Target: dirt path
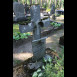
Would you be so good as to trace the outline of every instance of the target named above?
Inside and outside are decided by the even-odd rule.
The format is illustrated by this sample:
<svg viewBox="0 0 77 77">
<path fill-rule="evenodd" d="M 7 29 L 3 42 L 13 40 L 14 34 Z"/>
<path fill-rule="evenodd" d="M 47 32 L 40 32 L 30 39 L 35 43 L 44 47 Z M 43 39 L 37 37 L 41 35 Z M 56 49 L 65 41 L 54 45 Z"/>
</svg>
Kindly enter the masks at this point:
<svg viewBox="0 0 77 77">
<path fill-rule="evenodd" d="M 54 50 L 56 51 L 60 51 L 61 49 L 59 46 L 59 38 L 64 35 L 64 29 L 57 31 L 56 33 L 51 36 L 49 36 L 46 40 L 46 48 L 56 49 Z"/>
<path fill-rule="evenodd" d="M 25 60 L 33 56 L 32 49 L 31 41 L 29 42 L 28 42 L 16 47 L 14 45 L 13 50 L 13 65 L 15 65 L 20 62 Z M 58 30 L 57 32 L 52 35 L 48 35 L 48 38 L 46 40 L 46 48 L 51 48 L 57 50 L 55 51 L 60 51 L 59 42 L 59 40 L 60 36 L 64 35 L 64 30 L 62 29 L 63 30 Z"/>
</svg>

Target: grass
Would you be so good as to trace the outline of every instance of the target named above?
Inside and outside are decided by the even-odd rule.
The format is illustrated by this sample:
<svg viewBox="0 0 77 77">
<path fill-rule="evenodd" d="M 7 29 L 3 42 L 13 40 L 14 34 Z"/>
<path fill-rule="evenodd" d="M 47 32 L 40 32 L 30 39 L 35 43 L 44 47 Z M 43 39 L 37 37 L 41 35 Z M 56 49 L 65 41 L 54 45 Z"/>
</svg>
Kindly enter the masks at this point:
<svg viewBox="0 0 77 77">
<path fill-rule="evenodd" d="M 24 33 L 20 33 L 19 29 L 19 25 L 17 24 L 13 24 L 13 39 L 17 40 L 21 39 L 25 39 L 23 38 L 27 39 L 29 35 L 30 37 L 31 33 L 30 32 Z"/>
<path fill-rule="evenodd" d="M 15 35 L 15 33 L 20 33 L 19 29 L 19 25 L 17 24 L 13 24 L 13 35 Z M 28 32 L 26 33 L 30 33 L 32 32 Z"/>
<path fill-rule="evenodd" d="M 16 65 L 22 62 L 23 61 L 18 60 L 14 60 L 14 64 L 16 64 Z"/>
<path fill-rule="evenodd" d="M 19 29 L 19 25 L 17 24 L 13 24 L 13 35 L 16 31 L 17 33 L 20 32 Z"/>
</svg>

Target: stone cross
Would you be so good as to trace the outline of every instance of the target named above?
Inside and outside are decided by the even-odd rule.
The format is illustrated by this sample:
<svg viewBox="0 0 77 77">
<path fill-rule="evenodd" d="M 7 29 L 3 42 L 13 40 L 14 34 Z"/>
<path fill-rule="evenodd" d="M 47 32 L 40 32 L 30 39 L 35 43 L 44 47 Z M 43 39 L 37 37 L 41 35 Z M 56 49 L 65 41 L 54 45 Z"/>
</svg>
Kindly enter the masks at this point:
<svg viewBox="0 0 77 77">
<path fill-rule="evenodd" d="M 24 8 L 24 5 L 20 3 L 16 2 L 14 2 L 13 5 L 13 10 L 15 14 L 15 18 L 14 16 L 13 21 L 22 21 L 20 20 L 25 21 L 26 20 Z"/>
<path fill-rule="evenodd" d="M 40 13 L 40 5 L 32 5 L 30 11 L 31 9 L 31 23 L 28 23 L 28 25 L 21 25 L 20 23 L 19 28 L 20 32 L 23 33 L 33 31 L 33 39 L 32 44 L 33 58 L 34 61 L 41 59 L 45 54 L 45 51 L 46 47 L 45 46 L 45 42 L 47 37 L 45 37 L 41 38 L 41 27 L 48 27 L 50 24 L 50 19 L 49 18 L 44 20 L 41 20 Z"/>
</svg>

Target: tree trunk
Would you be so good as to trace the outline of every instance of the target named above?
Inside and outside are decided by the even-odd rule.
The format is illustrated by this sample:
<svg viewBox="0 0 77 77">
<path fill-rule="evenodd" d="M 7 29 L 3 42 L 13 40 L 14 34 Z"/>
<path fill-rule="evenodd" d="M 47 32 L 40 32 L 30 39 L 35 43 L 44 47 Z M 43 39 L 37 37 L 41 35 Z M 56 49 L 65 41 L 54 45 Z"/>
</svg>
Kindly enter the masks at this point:
<svg viewBox="0 0 77 77">
<path fill-rule="evenodd" d="M 41 0 L 40 1 L 40 7 L 41 5 Z"/>
<path fill-rule="evenodd" d="M 24 4 L 24 0 L 22 0 L 23 6 Z"/>
<path fill-rule="evenodd" d="M 35 4 L 37 4 L 37 0 L 35 0 Z"/>
<path fill-rule="evenodd" d="M 48 4 L 48 0 L 47 0 L 47 4 Z"/>
<path fill-rule="evenodd" d="M 32 0 L 28 0 L 30 1 L 30 5 L 32 5 Z"/>
<path fill-rule="evenodd" d="M 59 10 L 61 7 L 61 0 L 59 0 Z"/>
<path fill-rule="evenodd" d="M 57 7 L 58 0 L 56 0 L 56 9 Z"/>
</svg>

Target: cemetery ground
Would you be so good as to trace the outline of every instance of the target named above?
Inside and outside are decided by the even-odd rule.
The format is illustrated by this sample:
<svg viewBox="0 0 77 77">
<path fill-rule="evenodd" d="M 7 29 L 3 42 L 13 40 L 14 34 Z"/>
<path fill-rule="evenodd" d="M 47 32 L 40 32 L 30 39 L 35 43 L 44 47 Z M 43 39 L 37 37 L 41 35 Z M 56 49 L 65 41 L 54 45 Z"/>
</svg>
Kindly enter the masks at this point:
<svg viewBox="0 0 77 77">
<path fill-rule="evenodd" d="M 32 39 L 30 37 L 27 41 L 24 39 L 21 41 L 17 43 L 19 44 L 15 45 L 15 47 L 13 49 L 13 61 L 14 65 L 18 65 L 14 67 L 13 70 L 13 77 L 32 77 L 33 72 L 35 72 L 35 70 L 31 69 L 31 72 L 29 67 L 29 69 L 26 69 L 25 73 L 24 70 L 23 65 L 26 66 L 26 64 L 27 64 L 31 61 L 27 60 L 27 59 L 32 57 L 33 55 L 32 51 L 31 42 Z M 62 55 L 64 54 L 60 52 L 63 52 L 62 51 L 62 49 L 59 45 L 59 38 L 64 35 L 64 29 L 60 29 L 62 30 L 59 30 L 55 32 L 53 34 L 49 33 L 51 34 L 47 35 L 48 37 L 46 40 L 46 48 L 48 48 L 53 49 L 56 53 L 57 51 L 57 54 L 61 53 L 61 56 Z M 63 77 L 62 75 L 61 77 Z"/>
<path fill-rule="evenodd" d="M 15 22 L 19 22 L 19 25 L 14 25 L 16 24 L 14 22 L 13 29 L 13 77 L 64 77 L 64 46 L 60 45 L 62 40 L 62 43 L 64 43 L 64 37 L 60 38 L 62 36 L 64 36 L 64 19 L 56 17 L 56 19 L 55 21 L 51 19 L 50 20 L 51 16 L 50 18 L 49 16 L 43 19 L 40 18 L 40 5 L 32 5 L 30 8 L 31 16 L 31 20 L 29 20 L 30 22 L 23 22 L 28 20 L 28 19 L 25 19 L 24 10 L 24 9 L 23 5 L 18 3 L 14 3 L 14 8 L 13 8 L 16 15 L 14 18 L 14 20 Z M 54 16 L 55 11 L 55 7 L 54 4 L 53 4 L 50 14 L 52 14 L 52 18 L 54 19 L 55 19 L 55 14 Z M 59 44 L 59 40 L 61 40 L 60 42 Z M 18 5 L 19 7 L 16 6 Z M 44 15 L 43 17 L 45 17 Z M 20 22 L 21 20 L 21 24 Z M 17 9 L 19 10 L 16 10 Z"/>
<path fill-rule="evenodd" d="M 28 43 L 26 42 L 26 44 L 21 44 L 21 45 L 19 45 L 17 48 L 14 48 L 14 50 L 20 51 L 22 49 L 22 50 L 25 50 L 24 52 L 21 51 L 21 52 L 18 53 L 18 52 L 17 53 L 13 53 L 13 55 L 14 57 L 13 57 L 13 60 L 15 60 L 14 63 L 16 63 L 16 64 L 20 64 L 15 67 L 14 68 L 13 70 L 15 71 L 13 72 L 14 77 L 28 77 L 28 75 L 30 75 L 29 77 L 31 77 L 31 75 L 30 75 L 30 71 L 28 72 L 28 74 L 26 74 L 26 76 L 25 76 L 24 70 L 23 70 L 23 64 L 26 65 L 26 64 L 24 64 L 25 62 L 23 63 L 23 61 L 25 61 L 27 59 L 33 56 L 32 51 L 31 52 L 32 48 L 31 48 L 31 41 L 29 40 L 29 42 Z M 46 48 L 50 48 L 56 51 L 56 52 L 61 53 L 62 51 L 61 50 L 63 49 L 59 46 L 59 37 L 64 35 L 64 30 L 62 29 L 53 34 L 53 35 L 49 34 L 49 37 L 46 39 Z M 28 63 L 29 61 L 26 61 Z M 32 74 L 33 72 L 31 72 Z M 63 55 L 63 54 L 60 54 Z M 30 70 L 33 71 L 33 70 Z M 30 51 L 28 52 L 28 51 Z M 26 50 L 25 49 L 26 49 Z M 31 62 L 32 63 L 32 62 Z M 28 69 L 27 69 L 28 70 Z M 17 76 L 18 75 L 18 76 Z"/>
<path fill-rule="evenodd" d="M 17 63 L 18 64 L 23 61 L 33 56 L 32 49 L 32 45 L 31 44 L 32 38 L 29 37 L 27 40 L 23 39 L 18 41 L 17 43 L 13 44 L 13 53 L 14 67 Z M 56 51 L 60 52 L 61 50 L 61 48 L 59 46 L 59 38 L 64 35 L 64 29 L 60 29 L 62 30 L 58 30 L 56 33 L 52 34 L 50 33 L 48 36 L 47 34 L 48 38 L 46 40 L 46 48 L 54 49 Z"/>
</svg>

